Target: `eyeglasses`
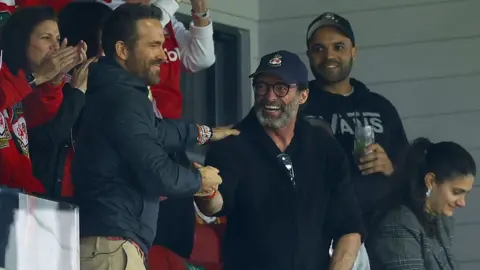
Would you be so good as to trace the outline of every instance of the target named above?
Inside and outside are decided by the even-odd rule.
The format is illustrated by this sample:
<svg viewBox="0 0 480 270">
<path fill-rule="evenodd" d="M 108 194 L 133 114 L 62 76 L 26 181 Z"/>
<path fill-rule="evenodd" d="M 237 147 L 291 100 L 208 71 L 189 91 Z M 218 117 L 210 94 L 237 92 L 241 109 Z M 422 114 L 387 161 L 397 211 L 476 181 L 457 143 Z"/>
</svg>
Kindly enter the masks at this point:
<svg viewBox="0 0 480 270">
<path fill-rule="evenodd" d="M 297 87 L 297 85 L 290 85 L 285 83 L 281 83 L 269 84 L 265 82 L 257 82 L 253 84 L 253 88 L 256 95 L 262 96 L 266 95 L 269 93 L 270 89 L 273 89 L 274 94 L 278 97 L 280 98 L 284 97 L 288 94 L 290 89 L 293 88 Z"/>
</svg>

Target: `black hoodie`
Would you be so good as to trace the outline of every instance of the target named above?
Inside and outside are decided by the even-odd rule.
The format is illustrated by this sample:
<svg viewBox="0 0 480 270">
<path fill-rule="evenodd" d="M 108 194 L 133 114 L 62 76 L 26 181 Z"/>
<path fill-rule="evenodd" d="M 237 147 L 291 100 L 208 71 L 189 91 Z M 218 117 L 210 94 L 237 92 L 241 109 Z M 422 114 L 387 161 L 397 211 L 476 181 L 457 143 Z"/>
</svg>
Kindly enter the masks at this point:
<svg viewBox="0 0 480 270">
<path fill-rule="evenodd" d="M 303 110 L 304 115 L 309 116 L 321 117 L 331 125 L 333 133 L 344 149 L 350 159 L 352 178 L 354 182 L 358 199 L 365 216 L 367 225 L 369 222 L 369 217 L 375 209 L 378 202 L 388 194 L 393 187 L 391 179 L 379 173 L 363 176 L 354 161 L 353 154 L 355 123 L 355 116 L 360 120 L 363 125 L 367 124 L 372 126 L 375 133 L 375 142 L 384 148 L 394 166 L 399 162 L 408 143 L 402 123 L 398 113 L 393 105 L 384 97 L 376 93 L 371 92 L 364 84 L 352 78 L 350 82 L 354 90 L 352 94 L 345 96 L 328 92 L 324 90 L 312 81 L 309 86 L 310 92 L 308 101 Z"/>
</svg>

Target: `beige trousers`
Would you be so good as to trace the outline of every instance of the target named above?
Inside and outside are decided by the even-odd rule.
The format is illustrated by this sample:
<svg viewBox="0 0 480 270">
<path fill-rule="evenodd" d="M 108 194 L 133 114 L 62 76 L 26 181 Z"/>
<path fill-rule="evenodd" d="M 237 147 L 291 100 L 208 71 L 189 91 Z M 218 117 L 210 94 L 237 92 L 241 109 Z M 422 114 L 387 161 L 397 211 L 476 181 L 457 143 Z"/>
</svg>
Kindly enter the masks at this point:
<svg viewBox="0 0 480 270">
<path fill-rule="evenodd" d="M 146 270 L 142 253 L 130 241 L 122 240 L 111 240 L 104 237 L 88 237 L 80 239 L 80 270 Z"/>
</svg>

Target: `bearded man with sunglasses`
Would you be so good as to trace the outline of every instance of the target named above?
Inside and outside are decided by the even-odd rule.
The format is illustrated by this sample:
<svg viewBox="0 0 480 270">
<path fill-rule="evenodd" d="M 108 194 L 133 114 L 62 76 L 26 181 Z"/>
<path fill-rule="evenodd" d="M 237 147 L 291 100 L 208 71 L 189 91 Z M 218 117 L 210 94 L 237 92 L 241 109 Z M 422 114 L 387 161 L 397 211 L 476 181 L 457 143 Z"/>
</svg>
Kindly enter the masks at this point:
<svg viewBox="0 0 480 270">
<path fill-rule="evenodd" d="M 224 270 L 249 269 L 307 270 L 328 269 L 351 269 L 357 255 L 364 230 L 361 215 L 349 177 L 347 159 L 341 147 L 326 129 L 312 126 L 297 115 L 300 105 L 306 102 L 309 94 L 307 68 L 297 55 L 287 51 L 277 51 L 263 57 L 255 73 L 251 75 L 255 97 L 254 106 L 249 114 L 235 127 L 241 131 L 240 135 L 212 144 L 206 158 L 206 165 L 217 167 L 223 180 L 217 192 L 210 196 L 196 199 L 199 209 L 206 215 L 227 216 L 227 226 L 224 242 Z M 323 233 L 323 228 L 329 228 L 338 241 L 333 258 L 329 256 L 331 236 Z"/>
</svg>

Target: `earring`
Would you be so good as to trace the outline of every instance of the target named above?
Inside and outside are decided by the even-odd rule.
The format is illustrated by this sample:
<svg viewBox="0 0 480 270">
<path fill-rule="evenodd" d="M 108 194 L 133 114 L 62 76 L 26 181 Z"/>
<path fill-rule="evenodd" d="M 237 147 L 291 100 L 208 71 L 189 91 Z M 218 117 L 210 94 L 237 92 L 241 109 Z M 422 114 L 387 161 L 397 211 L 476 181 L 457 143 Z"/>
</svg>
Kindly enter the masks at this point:
<svg viewBox="0 0 480 270">
<path fill-rule="evenodd" d="M 426 197 L 430 197 L 432 190 L 430 189 L 428 189 L 426 193 Z"/>
</svg>

